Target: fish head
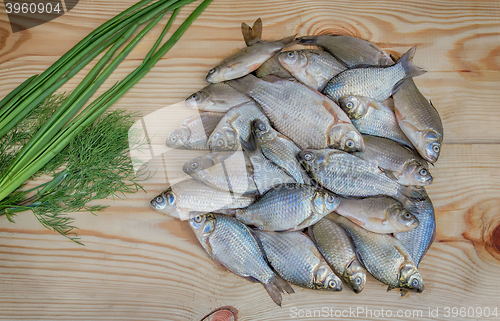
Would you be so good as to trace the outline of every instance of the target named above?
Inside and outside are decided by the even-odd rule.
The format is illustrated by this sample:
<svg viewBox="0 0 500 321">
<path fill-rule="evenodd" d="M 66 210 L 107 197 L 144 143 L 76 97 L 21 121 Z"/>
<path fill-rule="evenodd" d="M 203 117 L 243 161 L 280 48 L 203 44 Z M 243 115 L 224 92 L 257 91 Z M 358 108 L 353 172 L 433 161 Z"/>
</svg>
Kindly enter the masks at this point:
<svg viewBox="0 0 500 321">
<path fill-rule="evenodd" d="M 208 145 L 211 150 L 226 150 L 224 151 L 237 150 L 240 145 L 239 141 L 239 137 L 233 128 L 229 127 L 223 127 L 218 130 L 212 134 L 208 141 Z"/>
<path fill-rule="evenodd" d="M 213 104 L 212 99 L 212 95 L 206 90 L 203 89 L 191 95 L 190 97 L 186 98 L 185 103 L 188 107 L 195 109 L 203 109 L 205 106 Z"/>
<path fill-rule="evenodd" d="M 214 230 L 216 225 L 216 217 L 212 214 L 199 214 L 194 216 L 189 219 L 189 224 L 195 233 L 197 237 L 201 239 L 207 239 Z"/>
<path fill-rule="evenodd" d="M 187 162 L 183 165 L 183 170 L 186 174 L 190 175 L 201 172 L 202 171 L 215 165 L 215 161 L 214 160 L 211 156 L 210 154 L 204 156 L 195 158 Z"/>
<path fill-rule="evenodd" d="M 388 220 L 402 232 L 411 230 L 415 228 L 419 225 L 419 221 L 415 215 L 411 213 L 401 206 L 395 205 L 388 208 L 387 211 Z"/>
<path fill-rule="evenodd" d="M 433 182 L 433 178 L 427 167 L 423 164 L 415 161 L 412 161 L 406 165 L 400 178 L 400 183 L 404 185 L 410 185 L 423 186 L 431 184 Z"/>
<path fill-rule="evenodd" d="M 316 171 L 328 165 L 329 159 L 329 152 L 335 150 L 327 150 L 329 149 L 321 150 L 317 150 L 308 149 L 301 151 L 297 154 L 297 158 L 299 162 L 307 171 L 312 172 Z"/>
<path fill-rule="evenodd" d="M 363 290 L 366 283 L 366 271 L 359 261 L 355 257 L 346 268 L 346 276 L 349 281 L 348 283 L 352 288 L 355 293 L 359 293 Z"/>
<path fill-rule="evenodd" d="M 339 104 L 342 109 L 346 112 L 350 119 L 359 119 L 367 113 L 369 106 L 369 101 L 365 97 L 355 96 L 346 96 L 338 99 Z"/>
<path fill-rule="evenodd" d="M 423 292 L 424 288 L 423 280 L 414 263 L 412 262 L 406 262 L 400 267 L 399 287 L 408 289 L 419 293 Z"/>
<path fill-rule="evenodd" d="M 421 143 L 420 149 L 422 152 L 422 157 L 431 163 L 435 163 L 438 159 L 440 154 L 442 138 L 439 134 L 432 130 L 428 130 L 423 132 L 422 131 L 419 141 L 420 145 Z"/>
<path fill-rule="evenodd" d="M 322 214 L 326 214 L 330 213 L 336 209 L 340 204 L 340 198 L 336 195 L 332 193 L 325 190 L 319 190 L 316 194 L 313 201 L 313 206 L 316 212 Z"/>
<path fill-rule="evenodd" d="M 309 60 L 305 54 L 301 51 L 294 50 L 292 51 L 288 51 L 282 52 L 278 54 L 278 58 L 281 64 L 288 70 L 292 72 L 298 72 L 306 68 L 309 62 Z"/>
<path fill-rule="evenodd" d="M 211 69 L 210 70 L 206 77 L 206 81 L 210 83 L 219 83 L 226 80 L 224 76 L 225 76 L 225 72 L 227 68 L 227 67 L 220 65 L 219 65 Z M 227 78 L 230 79 L 232 78 Z"/>
<path fill-rule="evenodd" d="M 170 186 L 168 189 L 157 196 L 150 201 L 151 205 L 158 211 L 168 215 L 175 216 L 176 210 L 176 204 L 177 196 Z"/>
<path fill-rule="evenodd" d="M 320 265 L 314 272 L 314 284 L 317 289 L 320 289 L 334 291 L 342 291 L 342 283 L 340 279 L 335 275 L 329 266 L 325 263 Z"/>
<path fill-rule="evenodd" d="M 328 133 L 328 142 L 330 147 L 348 152 L 355 152 L 364 150 L 364 143 L 362 135 L 358 132 L 352 124 L 344 123 L 339 123 L 333 126 L 332 126 Z"/>
<path fill-rule="evenodd" d="M 189 141 L 191 133 L 188 127 L 181 127 L 177 129 L 176 129 L 171 133 L 166 141 L 166 146 L 172 148 L 185 148 Z"/>
<path fill-rule="evenodd" d="M 266 140 L 270 140 L 274 138 L 273 132 L 271 127 L 264 122 L 264 121 L 260 119 L 257 119 L 252 122 L 252 132 L 255 133 L 256 137 L 259 141 Z"/>
</svg>

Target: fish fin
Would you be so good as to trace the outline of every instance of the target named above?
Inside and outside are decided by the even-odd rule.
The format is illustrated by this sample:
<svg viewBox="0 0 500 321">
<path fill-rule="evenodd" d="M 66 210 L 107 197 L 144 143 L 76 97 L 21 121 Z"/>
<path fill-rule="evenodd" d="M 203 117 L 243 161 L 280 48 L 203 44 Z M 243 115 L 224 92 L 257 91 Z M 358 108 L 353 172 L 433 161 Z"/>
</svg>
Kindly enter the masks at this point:
<svg viewBox="0 0 500 321">
<path fill-rule="evenodd" d="M 262 22 L 261 18 L 258 18 L 254 23 L 252 27 L 243 22 L 241 26 L 242 33 L 246 44 L 249 46 L 261 40 L 262 32 Z"/>
<path fill-rule="evenodd" d="M 400 185 L 399 190 L 402 195 L 408 198 L 420 200 L 425 198 L 425 190 L 422 188 L 414 186 L 406 186 Z"/>
<path fill-rule="evenodd" d="M 392 180 L 398 181 L 396 180 L 398 180 L 396 176 L 393 171 L 391 171 L 387 169 L 381 168 L 383 167 L 378 166 L 379 170 L 383 173 L 389 178 Z"/>
<path fill-rule="evenodd" d="M 283 45 L 283 48 L 288 47 L 294 45 L 298 43 L 298 40 L 295 39 L 296 35 L 297 34 L 293 35 L 288 37 L 286 37 L 278 41 L 280 43 Z"/>
<path fill-rule="evenodd" d="M 297 38 L 299 44 L 306 45 L 317 45 L 317 42 L 318 36 L 305 36 Z"/>
<path fill-rule="evenodd" d="M 260 281 L 255 278 L 251 276 L 244 276 L 242 277 L 253 283 L 260 283 Z"/>
<path fill-rule="evenodd" d="M 316 240 L 315 239 L 313 230 L 313 226 L 309 226 L 307 229 L 307 234 L 312 241 L 316 244 Z"/>
<path fill-rule="evenodd" d="M 284 79 L 272 74 L 270 74 L 260 78 L 263 80 L 267 82 L 272 83 L 283 81 L 285 81 L 285 79 Z"/>
<path fill-rule="evenodd" d="M 404 289 L 400 289 L 400 293 L 401 297 L 409 297 L 410 293 L 409 291 Z"/>
<path fill-rule="evenodd" d="M 423 74 L 427 71 L 417 66 L 413 63 L 413 58 L 416 50 L 416 46 L 415 46 L 411 48 L 399 59 L 398 63 L 400 63 L 404 70 L 407 78 L 415 77 Z"/>
<path fill-rule="evenodd" d="M 379 61 L 381 66 L 390 66 L 394 65 L 397 60 L 392 57 L 392 55 L 389 55 L 385 54 Z"/>
<path fill-rule="evenodd" d="M 256 85 L 261 80 L 255 76 L 251 74 L 250 74 L 243 77 L 236 79 L 228 81 L 226 83 L 239 92 L 245 94 L 249 94 Z"/>
<path fill-rule="evenodd" d="M 439 114 L 437 110 L 433 104 L 431 100 L 429 100 L 429 104 L 433 107 L 437 114 L 438 113 Z"/>
<path fill-rule="evenodd" d="M 392 290 L 396 288 L 394 287 L 389 285 L 387 289 L 387 293 L 388 292 Z"/>
<path fill-rule="evenodd" d="M 257 145 L 255 135 L 253 134 L 252 133 L 249 137 L 248 141 L 247 141 L 240 137 L 240 142 L 242 146 L 245 150 L 253 152 L 254 151 L 257 149 Z"/>
<path fill-rule="evenodd" d="M 394 86 L 392 90 L 392 95 L 398 91 L 404 82 L 406 78 L 402 78 L 404 79 L 399 80 Z"/>
<path fill-rule="evenodd" d="M 371 100 L 369 104 L 368 103 L 368 107 L 372 108 L 379 111 L 383 111 L 386 107 L 382 102 Z"/>
<path fill-rule="evenodd" d="M 394 62 L 396 62 L 401 58 L 397 56 L 396 56 L 391 53 L 389 56 Z"/>
<path fill-rule="evenodd" d="M 417 127 L 414 126 L 414 125 L 407 121 L 402 119 L 399 120 L 400 124 L 400 128 L 404 128 L 402 127 L 409 128 L 407 129 L 414 132 L 418 132 L 419 131 Z M 400 117 L 402 116 L 398 113 L 400 116 Z"/>
</svg>

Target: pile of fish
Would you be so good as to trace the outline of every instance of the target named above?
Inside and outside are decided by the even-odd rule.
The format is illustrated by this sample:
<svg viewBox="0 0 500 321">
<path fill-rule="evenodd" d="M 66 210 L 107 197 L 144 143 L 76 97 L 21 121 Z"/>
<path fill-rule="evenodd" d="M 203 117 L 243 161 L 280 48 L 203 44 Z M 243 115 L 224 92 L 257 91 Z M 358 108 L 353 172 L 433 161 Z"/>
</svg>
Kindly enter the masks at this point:
<svg viewBox="0 0 500 321">
<path fill-rule="evenodd" d="M 252 27 L 242 23 L 242 30 L 247 47 L 228 57 L 210 71 L 205 79 L 211 84 L 186 99 L 186 105 L 199 110 L 200 114 L 189 118 L 169 135 L 166 145 L 172 148 L 209 151 L 206 155 L 187 161 L 182 170 L 191 177 L 174 184 L 150 202 L 157 211 L 188 221 L 207 253 L 231 271 L 252 281 L 262 283 L 276 304 L 281 305 L 281 292 L 294 293 L 291 284 L 310 289 L 341 291 L 343 282 L 358 294 L 365 286 L 367 272 L 386 285 L 406 291 L 423 292 L 424 284 L 417 267 L 433 240 L 435 233 L 434 208 L 423 186 L 433 183 L 429 165 L 438 161 L 444 129 L 437 111 L 419 91 L 411 78 L 426 72 L 412 63 L 415 47 L 411 48 L 397 61 L 373 44 L 355 37 L 332 35 L 289 37 L 276 41 L 261 41 L 262 23 L 259 18 Z M 314 46 L 315 49 L 281 50 L 292 45 Z"/>
</svg>

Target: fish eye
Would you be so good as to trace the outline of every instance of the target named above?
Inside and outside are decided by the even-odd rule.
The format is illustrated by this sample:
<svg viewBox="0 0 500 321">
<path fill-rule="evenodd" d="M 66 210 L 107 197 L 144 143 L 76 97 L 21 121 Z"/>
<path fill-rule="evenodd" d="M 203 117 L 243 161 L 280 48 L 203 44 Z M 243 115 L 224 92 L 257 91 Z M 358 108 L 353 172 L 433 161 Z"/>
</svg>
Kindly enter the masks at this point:
<svg viewBox="0 0 500 321">
<path fill-rule="evenodd" d="M 193 99 L 197 99 L 198 96 L 197 93 L 194 94 L 190 97 Z"/>
<path fill-rule="evenodd" d="M 287 53 L 287 55 L 289 58 L 293 58 L 294 57 L 294 53 L 290 51 L 290 52 Z"/>
<path fill-rule="evenodd" d="M 421 169 L 419 172 L 420 175 L 422 176 L 426 176 L 428 173 L 426 169 Z"/>
<path fill-rule="evenodd" d="M 304 155 L 304 159 L 307 161 L 309 161 L 313 159 L 313 157 L 312 153 L 307 153 Z"/>
<path fill-rule="evenodd" d="M 202 218 L 201 215 L 198 215 L 193 218 L 193 219 L 195 223 L 200 223 L 202 222 Z"/>
<path fill-rule="evenodd" d="M 209 74 L 211 74 L 215 73 L 216 69 L 214 68 L 212 68 L 209 72 Z"/>
<path fill-rule="evenodd" d="M 176 136 L 172 136 L 171 139 L 172 142 L 176 142 L 177 138 Z"/>
<path fill-rule="evenodd" d="M 351 102 L 347 102 L 346 104 L 346 108 L 348 109 L 352 109 L 354 106 L 355 105 Z"/>
<path fill-rule="evenodd" d="M 352 140 L 348 140 L 346 143 L 346 146 L 350 148 L 354 147 L 354 142 Z"/>
<path fill-rule="evenodd" d="M 329 195 L 327 199 L 327 200 L 329 203 L 333 203 L 335 201 L 335 197 L 331 195 Z"/>
<path fill-rule="evenodd" d="M 362 278 L 358 277 L 354 280 L 355 284 L 359 285 L 360 283 L 361 285 L 361 279 Z"/>
<path fill-rule="evenodd" d="M 263 124 L 259 124 L 258 127 L 259 130 L 264 131 L 266 130 L 266 126 Z"/>
<path fill-rule="evenodd" d="M 156 202 L 158 203 L 162 203 L 163 201 L 163 197 L 159 196 L 156 198 Z"/>
<path fill-rule="evenodd" d="M 335 288 L 336 286 L 336 282 L 334 280 L 330 280 L 328 283 L 328 286 L 331 288 Z"/>
<path fill-rule="evenodd" d="M 198 167 L 199 164 L 196 162 L 192 162 L 190 166 L 190 167 L 194 169 Z"/>
<path fill-rule="evenodd" d="M 168 200 L 169 204 L 174 204 L 175 202 L 175 197 L 174 195 L 170 193 L 169 195 L 168 193 Z"/>
<path fill-rule="evenodd" d="M 419 286 L 419 281 L 416 279 L 415 278 L 412 282 L 412 286 L 416 288 Z"/>
<path fill-rule="evenodd" d="M 440 149 L 441 148 L 437 145 L 434 145 L 432 148 L 435 153 L 439 153 Z"/>
<path fill-rule="evenodd" d="M 220 140 L 217 140 L 216 144 L 218 144 L 216 145 L 220 147 L 223 146 L 224 142 L 222 139 L 218 139 Z"/>
<path fill-rule="evenodd" d="M 407 220 L 411 219 L 412 216 L 411 215 L 409 212 L 407 212 L 404 214 L 404 218 L 409 219 Z"/>
</svg>

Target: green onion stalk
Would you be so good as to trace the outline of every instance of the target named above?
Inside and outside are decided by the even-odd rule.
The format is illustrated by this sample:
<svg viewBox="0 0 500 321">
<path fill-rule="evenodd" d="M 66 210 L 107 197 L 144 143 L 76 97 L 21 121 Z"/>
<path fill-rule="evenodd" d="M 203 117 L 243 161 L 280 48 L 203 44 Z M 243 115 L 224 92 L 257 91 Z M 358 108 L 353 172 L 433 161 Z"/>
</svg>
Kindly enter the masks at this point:
<svg viewBox="0 0 500 321">
<path fill-rule="evenodd" d="M 30 77 L 0 101 L 0 140 L 9 133 L 38 106 L 66 82 L 101 53 L 106 52 L 79 84 L 64 100 L 58 108 L 22 148 L 0 177 L 0 202 L 14 194 L 25 195 L 30 191 L 21 192 L 17 190 L 37 173 L 80 134 L 95 123 L 103 113 L 131 88 L 169 51 L 193 22 L 209 4 L 212 0 L 204 0 L 179 27 L 164 44 L 160 45 L 181 7 L 196 0 L 160 0 L 150 5 L 151 0 L 142 0 L 105 23 L 88 35 L 41 74 Z M 163 31 L 139 67 L 101 95 L 82 110 L 82 108 L 143 37 L 171 10 L 172 13 Z M 51 182 L 38 186 L 36 195 L 10 205 L 1 205 L 5 213 L 16 213 L 38 206 L 36 200 L 43 195 L 50 194 L 66 177 L 64 171 L 54 177 Z M 145 27 L 127 43 L 141 25 L 148 23 Z"/>
</svg>

